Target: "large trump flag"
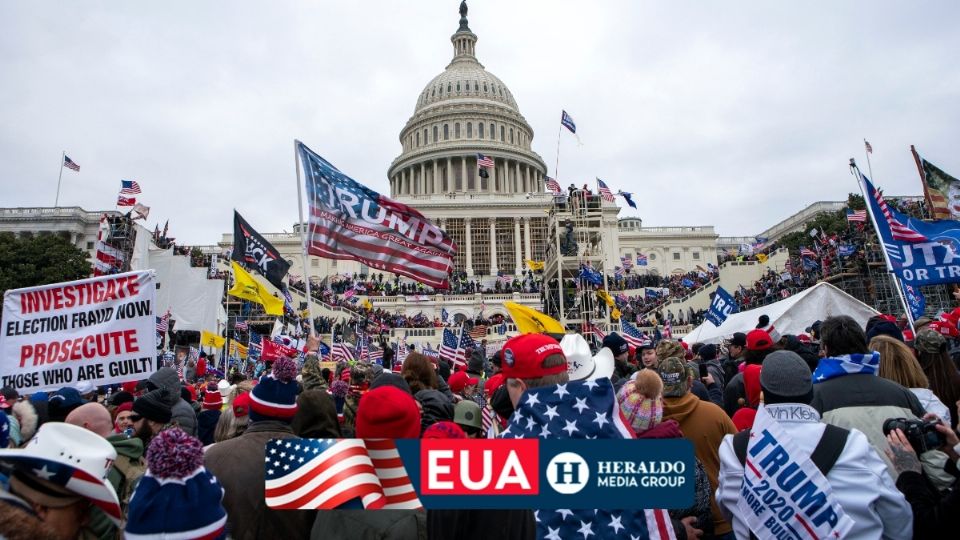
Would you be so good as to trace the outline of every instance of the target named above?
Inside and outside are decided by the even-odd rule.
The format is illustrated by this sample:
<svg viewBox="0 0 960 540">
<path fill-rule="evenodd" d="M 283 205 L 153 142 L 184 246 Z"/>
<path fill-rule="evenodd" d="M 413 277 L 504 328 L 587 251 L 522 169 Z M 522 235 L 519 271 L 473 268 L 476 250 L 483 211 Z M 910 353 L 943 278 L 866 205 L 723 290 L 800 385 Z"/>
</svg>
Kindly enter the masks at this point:
<svg viewBox="0 0 960 540">
<path fill-rule="evenodd" d="M 448 279 L 457 247 L 450 237 L 415 209 L 387 198 L 352 179 L 298 141 L 296 147 L 304 173 L 310 214 L 307 247 L 309 254 L 332 259 L 355 260 L 373 268 L 409 277 L 434 288 L 448 289 Z"/>
</svg>

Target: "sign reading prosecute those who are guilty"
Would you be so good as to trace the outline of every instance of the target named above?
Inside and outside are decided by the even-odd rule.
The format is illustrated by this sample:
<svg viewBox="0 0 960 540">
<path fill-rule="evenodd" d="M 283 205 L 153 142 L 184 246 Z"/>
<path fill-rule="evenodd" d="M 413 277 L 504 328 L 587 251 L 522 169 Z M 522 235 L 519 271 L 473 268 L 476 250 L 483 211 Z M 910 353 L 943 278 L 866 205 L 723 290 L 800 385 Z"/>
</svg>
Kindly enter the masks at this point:
<svg viewBox="0 0 960 540">
<path fill-rule="evenodd" d="M 0 330 L 0 385 L 13 387 L 22 394 L 72 387 L 84 381 L 101 385 L 146 378 L 156 370 L 156 333 L 154 272 L 138 271 L 50 285 L 5 291 Z"/>
</svg>

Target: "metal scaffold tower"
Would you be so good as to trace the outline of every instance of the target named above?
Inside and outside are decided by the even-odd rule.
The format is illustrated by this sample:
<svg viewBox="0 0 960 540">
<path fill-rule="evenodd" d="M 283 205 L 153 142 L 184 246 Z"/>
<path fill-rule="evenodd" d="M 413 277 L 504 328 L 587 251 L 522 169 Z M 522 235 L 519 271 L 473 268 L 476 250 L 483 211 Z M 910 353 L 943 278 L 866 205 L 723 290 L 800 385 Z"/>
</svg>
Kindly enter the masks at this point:
<svg viewBox="0 0 960 540">
<path fill-rule="evenodd" d="M 557 196 L 549 213 L 547 243 L 544 271 L 544 305 L 545 313 L 558 320 L 570 331 L 590 331 L 592 325 L 608 332 L 610 319 L 605 305 L 596 298 L 596 285 L 581 277 L 581 269 L 587 267 L 594 273 L 602 277 L 602 288 L 607 288 L 607 270 L 602 246 L 603 206 L 601 196 L 574 189 L 569 196 Z"/>
</svg>

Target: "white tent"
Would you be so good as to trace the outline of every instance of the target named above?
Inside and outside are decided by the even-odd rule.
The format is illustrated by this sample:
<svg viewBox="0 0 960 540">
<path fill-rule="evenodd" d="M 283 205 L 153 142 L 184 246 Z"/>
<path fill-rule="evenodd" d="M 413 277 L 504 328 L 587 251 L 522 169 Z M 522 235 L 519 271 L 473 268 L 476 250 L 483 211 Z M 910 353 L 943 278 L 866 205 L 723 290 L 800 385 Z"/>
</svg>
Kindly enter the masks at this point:
<svg viewBox="0 0 960 540">
<path fill-rule="evenodd" d="M 830 284 L 825 282 L 821 282 L 807 290 L 772 304 L 731 315 L 718 327 L 706 321 L 681 339 L 688 343 L 717 343 L 722 339 L 730 337 L 735 332 L 747 332 L 757 326 L 759 317 L 766 314 L 780 335 L 801 333 L 814 322 L 835 315 L 849 315 L 863 326 L 869 318 L 877 314 L 877 311 Z"/>
</svg>

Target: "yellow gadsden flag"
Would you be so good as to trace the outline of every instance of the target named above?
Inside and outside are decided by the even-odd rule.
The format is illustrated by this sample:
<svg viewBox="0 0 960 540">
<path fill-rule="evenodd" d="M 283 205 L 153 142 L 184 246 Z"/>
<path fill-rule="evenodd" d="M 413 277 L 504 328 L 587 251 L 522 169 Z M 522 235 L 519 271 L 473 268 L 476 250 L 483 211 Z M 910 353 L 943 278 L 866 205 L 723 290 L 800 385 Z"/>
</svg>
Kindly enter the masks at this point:
<svg viewBox="0 0 960 540">
<path fill-rule="evenodd" d="M 235 280 L 235 284 L 228 292 L 229 295 L 251 301 L 262 305 L 267 314 L 283 316 L 283 300 L 275 297 L 261 284 L 235 261 L 231 261 Z"/>
<path fill-rule="evenodd" d="M 526 260 L 526 264 L 530 270 L 535 271 L 539 271 L 544 270 L 545 262 L 541 261 L 528 260 Z"/>
<path fill-rule="evenodd" d="M 510 301 L 504 303 L 520 334 L 537 333 L 545 333 L 564 334 L 565 330 L 561 323 L 554 319 L 540 312 L 526 306 Z"/>
<path fill-rule="evenodd" d="M 208 331 L 202 329 L 201 334 L 200 346 L 211 347 L 218 349 L 222 348 L 225 344 L 225 338 Z"/>
<path fill-rule="evenodd" d="M 767 255 L 762 253 L 758 253 L 756 256 L 757 260 L 762 264 L 766 263 L 768 259 Z"/>
</svg>

